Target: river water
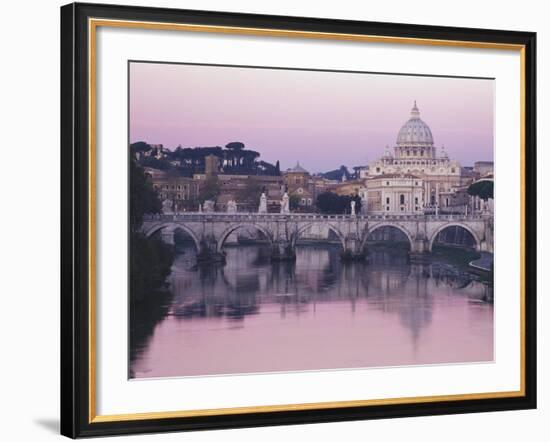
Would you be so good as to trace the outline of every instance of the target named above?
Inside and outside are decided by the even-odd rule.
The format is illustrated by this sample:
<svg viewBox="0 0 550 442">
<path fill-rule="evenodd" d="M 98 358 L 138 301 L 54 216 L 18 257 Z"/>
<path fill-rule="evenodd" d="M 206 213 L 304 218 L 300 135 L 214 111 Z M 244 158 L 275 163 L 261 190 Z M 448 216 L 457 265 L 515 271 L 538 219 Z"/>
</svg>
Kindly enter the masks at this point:
<svg viewBox="0 0 550 442">
<path fill-rule="evenodd" d="M 406 252 L 379 251 L 371 254 L 369 263 L 341 263 L 338 247 L 306 245 L 297 247 L 297 258 L 294 264 L 269 262 L 269 249 L 261 245 L 226 247 L 227 261 L 225 265 L 196 266 L 193 248 L 181 249 L 175 260 L 170 278 L 171 297 L 167 298 L 162 315 L 148 333 L 134 343 L 130 355 L 130 376 L 135 378 L 285 371 L 493 361 L 493 306 L 489 287 L 453 265 L 440 263 L 410 264 Z"/>
</svg>

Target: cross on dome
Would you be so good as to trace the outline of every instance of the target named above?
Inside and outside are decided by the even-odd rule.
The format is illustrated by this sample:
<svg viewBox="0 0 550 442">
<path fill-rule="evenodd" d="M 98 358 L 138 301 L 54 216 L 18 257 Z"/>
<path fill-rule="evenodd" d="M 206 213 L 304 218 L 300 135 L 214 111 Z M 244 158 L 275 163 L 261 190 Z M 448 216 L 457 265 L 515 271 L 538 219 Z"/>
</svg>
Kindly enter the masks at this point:
<svg viewBox="0 0 550 442">
<path fill-rule="evenodd" d="M 414 100 L 414 104 L 412 109 L 411 112 L 411 118 L 419 118 L 420 113 L 416 103 L 416 100 Z"/>
</svg>

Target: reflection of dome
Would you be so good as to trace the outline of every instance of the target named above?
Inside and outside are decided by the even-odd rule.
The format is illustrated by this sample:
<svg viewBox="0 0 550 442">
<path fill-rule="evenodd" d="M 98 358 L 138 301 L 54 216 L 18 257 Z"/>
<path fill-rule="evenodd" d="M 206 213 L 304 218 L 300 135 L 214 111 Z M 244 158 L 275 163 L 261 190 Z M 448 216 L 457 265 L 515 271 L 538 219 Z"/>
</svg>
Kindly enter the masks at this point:
<svg viewBox="0 0 550 442">
<path fill-rule="evenodd" d="M 401 128 L 398 134 L 397 141 L 397 146 L 406 145 L 433 145 L 433 139 L 431 131 L 428 125 L 421 120 L 419 116 L 420 114 L 415 101 L 411 113 L 411 117 Z"/>
</svg>

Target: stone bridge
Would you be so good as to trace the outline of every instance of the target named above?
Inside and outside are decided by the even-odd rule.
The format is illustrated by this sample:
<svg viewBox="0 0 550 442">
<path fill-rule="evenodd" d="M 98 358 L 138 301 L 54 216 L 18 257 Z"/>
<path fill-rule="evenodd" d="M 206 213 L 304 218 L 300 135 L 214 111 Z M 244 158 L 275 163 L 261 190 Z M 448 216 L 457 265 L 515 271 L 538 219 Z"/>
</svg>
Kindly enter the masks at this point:
<svg viewBox="0 0 550 442">
<path fill-rule="evenodd" d="M 288 214 L 194 212 L 154 215 L 145 216 L 142 229 L 147 236 L 160 234 L 164 241 L 173 244 L 175 231 L 180 228 L 192 238 L 196 245 L 198 259 L 202 261 L 223 261 L 225 256 L 223 250 L 224 243 L 231 234 L 241 228 L 251 228 L 261 231 L 272 247 L 272 260 L 294 260 L 296 243 L 302 234 L 312 228 L 327 228 L 337 236 L 342 246 L 342 258 L 347 259 L 365 259 L 367 251 L 367 239 L 373 232 L 382 227 L 388 226 L 396 228 L 405 234 L 409 241 L 411 255 L 430 253 L 437 235 L 446 228 L 458 226 L 469 232 L 475 241 L 476 251 L 493 251 L 493 217 L 488 214 L 458 215 L 329 215 L 292 213 Z"/>
</svg>

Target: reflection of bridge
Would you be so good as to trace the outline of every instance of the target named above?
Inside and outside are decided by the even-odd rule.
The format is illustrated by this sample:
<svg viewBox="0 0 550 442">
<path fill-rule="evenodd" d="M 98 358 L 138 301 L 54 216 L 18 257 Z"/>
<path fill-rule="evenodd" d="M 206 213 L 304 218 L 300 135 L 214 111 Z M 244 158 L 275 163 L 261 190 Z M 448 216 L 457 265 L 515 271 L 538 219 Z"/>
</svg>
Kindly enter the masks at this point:
<svg viewBox="0 0 550 442">
<path fill-rule="evenodd" d="M 198 257 L 202 260 L 223 260 L 223 244 L 232 233 L 241 228 L 252 228 L 260 231 L 272 245 L 272 258 L 276 260 L 294 260 L 296 243 L 302 234 L 313 228 L 327 228 L 335 234 L 341 242 L 343 250 L 342 257 L 350 259 L 361 259 L 366 256 L 367 238 L 376 230 L 383 227 L 394 227 L 405 234 L 410 244 L 411 253 L 415 254 L 431 252 L 433 244 L 439 233 L 448 228 L 458 226 L 469 232 L 475 243 L 476 250 L 493 252 L 493 231 L 492 216 L 488 215 L 373 215 L 330 215 L 308 214 L 216 213 L 190 212 L 177 214 L 149 215 L 144 220 L 142 230 L 148 236 L 160 232 L 164 241 L 174 244 L 174 233 L 178 228 L 187 233 L 194 241 L 198 251 Z"/>
</svg>

